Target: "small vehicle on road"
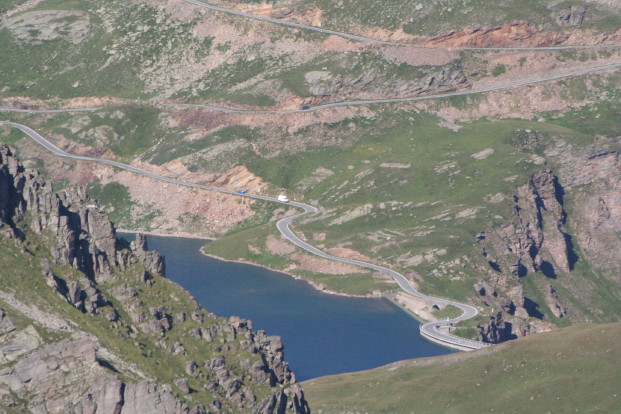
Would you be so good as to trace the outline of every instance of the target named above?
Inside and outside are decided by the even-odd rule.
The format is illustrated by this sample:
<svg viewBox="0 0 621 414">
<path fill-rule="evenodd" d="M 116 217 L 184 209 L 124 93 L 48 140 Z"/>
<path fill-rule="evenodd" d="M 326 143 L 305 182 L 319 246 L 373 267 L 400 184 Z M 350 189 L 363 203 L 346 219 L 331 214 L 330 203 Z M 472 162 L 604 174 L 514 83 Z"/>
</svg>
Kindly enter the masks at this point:
<svg viewBox="0 0 621 414">
<path fill-rule="evenodd" d="M 244 190 L 237 190 L 236 193 L 239 194 L 244 194 L 247 192 Z"/>
<path fill-rule="evenodd" d="M 288 197 L 285 195 L 279 195 L 278 197 L 278 201 L 286 203 L 290 202 L 289 201 Z"/>
<path fill-rule="evenodd" d="M 310 106 L 306 105 L 304 105 L 299 108 L 302 110 L 309 110 L 310 108 Z"/>
</svg>

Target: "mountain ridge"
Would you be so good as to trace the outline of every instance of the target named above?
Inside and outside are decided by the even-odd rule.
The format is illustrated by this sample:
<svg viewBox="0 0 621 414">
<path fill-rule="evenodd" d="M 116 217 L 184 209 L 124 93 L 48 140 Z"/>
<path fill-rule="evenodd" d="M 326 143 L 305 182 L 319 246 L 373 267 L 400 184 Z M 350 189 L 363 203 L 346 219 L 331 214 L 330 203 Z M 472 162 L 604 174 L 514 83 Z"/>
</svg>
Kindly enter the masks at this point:
<svg viewBox="0 0 621 414">
<path fill-rule="evenodd" d="M 279 338 L 251 330 L 252 322 L 233 317 L 227 320 L 206 312 L 185 290 L 165 279 L 165 261 L 155 252 L 148 251 L 145 237 L 138 235 L 135 242 L 128 244 L 116 239 L 114 228 L 103 211 L 82 190 L 57 193 L 37 173 L 25 170 L 6 145 L 1 145 L 0 153 L 0 232 L 3 265 L 0 276 L 5 282 L 0 296 L 1 358 L 0 388 L 4 391 L 0 404 L 7 409 L 57 412 L 184 413 L 193 414 L 213 412 L 308 413 L 309 409 L 302 390 L 283 358 L 283 346 Z M 17 260 L 23 262 L 19 271 L 8 264 Z"/>
</svg>

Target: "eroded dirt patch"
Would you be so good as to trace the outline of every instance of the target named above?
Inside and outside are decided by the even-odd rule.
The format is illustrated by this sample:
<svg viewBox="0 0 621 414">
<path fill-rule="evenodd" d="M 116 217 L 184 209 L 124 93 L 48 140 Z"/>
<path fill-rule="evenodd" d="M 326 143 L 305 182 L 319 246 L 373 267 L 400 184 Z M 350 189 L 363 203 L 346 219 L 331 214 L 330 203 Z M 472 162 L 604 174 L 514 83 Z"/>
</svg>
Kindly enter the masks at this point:
<svg viewBox="0 0 621 414">
<path fill-rule="evenodd" d="M 271 253 L 279 255 L 284 255 L 293 253 L 296 249 L 292 243 L 283 239 L 270 234 L 266 240 L 266 246 Z"/>
<path fill-rule="evenodd" d="M 292 254 L 291 258 L 299 262 L 298 269 L 316 272 L 324 274 L 341 275 L 359 273 L 364 273 L 365 269 L 355 266 L 343 263 L 337 262 L 303 253 Z"/>
</svg>

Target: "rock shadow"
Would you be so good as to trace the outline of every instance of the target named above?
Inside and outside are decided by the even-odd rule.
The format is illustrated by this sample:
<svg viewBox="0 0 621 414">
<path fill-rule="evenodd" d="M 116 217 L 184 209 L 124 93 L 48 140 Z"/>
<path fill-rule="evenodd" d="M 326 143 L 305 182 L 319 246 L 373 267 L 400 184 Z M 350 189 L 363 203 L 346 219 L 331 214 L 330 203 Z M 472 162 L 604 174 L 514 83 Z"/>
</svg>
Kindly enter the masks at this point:
<svg viewBox="0 0 621 414">
<path fill-rule="evenodd" d="M 539 270 L 547 277 L 551 279 L 556 279 L 557 277 L 555 270 L 553 266 L 550 262 L 546 261 L 542 261 L 541 265 L 539 266 Z"/>
<path fill-rule="evenodd" d="M 579 259 L 579 257 L 576 253 L 574 249 L 574 245 L 572 240 L 572 236 L 564 232 L 564 236 L 567 248 L 567 252 L 568 266 L 570 271 L 574 270 L 575 265 Z"/>
<path fill-rule="evenodd" d="M 526 310 L 529 316 L 532 317 L 542 320 L 544 316 L 544 315 L 539 309 L 539 304 L 527 297 L 524 297 L 524 304 L 523 306 Z"/>
</svg>

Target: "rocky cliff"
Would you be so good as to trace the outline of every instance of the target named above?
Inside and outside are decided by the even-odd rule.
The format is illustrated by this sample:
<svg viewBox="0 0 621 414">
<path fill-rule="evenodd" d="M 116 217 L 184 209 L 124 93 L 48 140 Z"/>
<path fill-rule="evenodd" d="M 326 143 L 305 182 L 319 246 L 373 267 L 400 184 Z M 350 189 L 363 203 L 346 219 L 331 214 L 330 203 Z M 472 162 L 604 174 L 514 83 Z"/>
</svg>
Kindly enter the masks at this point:
<svg viewBox="0 0 621 414">
<path fill-rule="evenodd" d="M 159 254 L 148 251 L 146 239 L 140 235 L 130 244 L 116 238 L 115 230 L 104 211 L 80 189 L 57 192 L 35 172 L 25 170 L 7 146 L 1 146 L 0 152 L 0 277 L 3 282 L 0 291 L 0 407 L 13 412 L 64 413 L 215 413 L 223 412 L 256 413 L 310 413 L 302 390 L 284 359 L 283 346 L 279 338 L 253 331 L 250 322 L 239 318 L 223 319 L 207 312 L 185 291 L 165 278 L 165 262 Z"/>
<path fill-rule="evenodd" d="M 117 242 L 113 226 L 107 218 L 107 214 L 88 200 L 83 188 L 78 188 L 74 191 L 54 192 L 50 183 L 46 182 L 37 172 L 26 172 L 8 148 L 4 145 L 0 150 L 0 190 L 2 194 L 0 205 L 0 224 L 7 224 L 5 234 L 7 238 L 24 238 L 23 229 L 15 223 L 27 223 L 28 229 L 37 234 L 48 232 L 53 235 L 54 241 L 50 248 L 55 264 L 64 264 L 69 265 L 83 273 L 94 282 L 103 282 L 110 279 L 112 267 L 127 266 L 128 257 L 117 250 Z"/>
<path fill-rule="evenodd" d="M 510 207 L 511 222 L 497 224 L 477 234 L 476 241 L 488 265 L 487 276 L 476 284 L 475 289 L 484 304 L 500 311 L 478 326 L 478 338 L 490 342 L 498 342 L 556 328 L 570 323 L 614 320 L 618 315 L 617 309 L 606 304 L 618 303 L 619 271 L 621 267 L 620 245 L 621 219 L 621 157 L 620 151 L 604 149 L 611 143 L 603 143 L 580 149 L 560 141 L 554 143 L 546 149 L 545 155 L 559 167 L 555 171 L 545 170 L 532 174 L 528 183 L 515 189 Z"/>
<path fill-rule="evenodd" d="M 532 175 L 528 184 L 517 189 L 514 194 L 511 210 L 513 222 L 495 227 L 491 232 L 482 232 L 477 237 L 477 241 L 484 246 L 482 250 L 492 267 L 521 277 L 530 272 L 540 271 L 550 278 L 556 277 L 556 271 L 569 272 L 573 266 L 575 254 L 572 250 L 570 236 L 565 229 L 566 214 L 563 208 L 562 191 L 552 171 L 546 170 Z M 487 245 L 493 245 L 492 249 L 504 258 L 501 264 L 489 252 Z"/>
</svg>

